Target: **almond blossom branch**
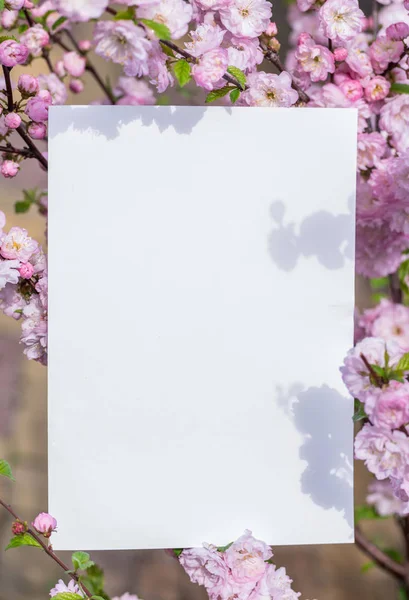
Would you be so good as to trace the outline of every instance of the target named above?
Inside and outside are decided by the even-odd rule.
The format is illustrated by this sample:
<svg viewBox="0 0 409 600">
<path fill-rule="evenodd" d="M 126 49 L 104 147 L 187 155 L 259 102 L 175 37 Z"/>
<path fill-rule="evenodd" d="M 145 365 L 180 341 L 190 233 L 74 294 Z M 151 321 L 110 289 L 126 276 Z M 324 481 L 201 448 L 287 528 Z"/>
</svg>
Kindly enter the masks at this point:
<svg viewBox="0 0 409 600">
<path fill-rule="evenodd" d="M 41 51 L 42 56 L 45 61 L 46 62 L 50 72 L 53 73 L 54 71 L 51 61 L 49 57 L 49 52 L 46 48 L 42 48 Z M 27 9 L 23 9 L 24 14 L 28 23 L 30 27 L 34 27 L 35 23 Z"/>
<path fill-rule="evenodd" d="M 47 545 L 39 535 L 31 528 L 27 528 L 27 533 L 35 540 L 36 540 L 50 558 L 51 558 L 77 583 L 78 583 L 88 598 L 92 598 L 92 594 L 80 580 L 80 577 L 74 572 L 56 555 L 52 549 L 51 545 Z M 10 505 L 6 503 L 0 498 L 0 505 L 4 507 L 13 518 L 18 521 L 22 522 L 22 521 Z"/>
<path fill-rule="evenodd" d="M 264 49 L 264 54 L 265 58 L 273 64 L 277 68 L 280 73 L 286 70 L 283 65 L 277 53 L 271 50 Z M 293 76 L 290 74 L 292 82 L 292 86 L 298 93 L 300 100 L 305 103 L 309 102 L 310 98 L 300 87 L 294 80 Z"/>
<path fill-rule="evenodd" d="M 16 148 L 12 146 L 4 146 L 0 145 L 0 152 L 4 152 L 7 153 L 20 155 L 24 157 L 34 157 L 33 153 L 30 149 L 26 148 L 20 149 L 21 148 Z"/>
<path fill-rule="evenodd" d="M 355 541 L 358 547 L 374 562 L 382 569 L 400 581 L 405 580 L 406 574 L 406 566 L 400 564 L 396 562 L 388 556 L 379 548 L 365 537 L 359 527 L 355 527 Z"/>
<path fill-rule="evenodd" d="M 24 127 L 21 124 L 16 130 L 19 135 L 25 142 L 33 154 L 46 170 L 48 169 L 48 163 L 47 159 L 43 156 L 36 146 L 32 141 L 25 131 Z M 8 110 L 12 113 L 14 106 L 13 93 L 11 84 L 10 73 L 10 69 L 3 65 L 2 67 L 5 81 L 7 97 L 7 102 Z"/>
<path fill-rule="evenodd" d="M 377 374 L 363 353 L 362 354 L 361 352 L 360 357 L 364 363 L 370 374 L 373 379 L 376 383 L 378 387 L 382 387 L 383 386 L 383 382 L 381 377 Z"/>
</svg>

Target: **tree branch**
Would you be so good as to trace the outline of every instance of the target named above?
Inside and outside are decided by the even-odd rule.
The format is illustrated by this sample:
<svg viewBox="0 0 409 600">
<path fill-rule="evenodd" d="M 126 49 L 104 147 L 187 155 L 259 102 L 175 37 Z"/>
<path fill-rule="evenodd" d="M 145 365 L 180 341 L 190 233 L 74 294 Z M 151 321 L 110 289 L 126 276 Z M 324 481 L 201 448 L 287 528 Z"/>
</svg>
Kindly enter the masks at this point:
<svg viewBox="0 0 409 600">
<path fill-rule="evenodd" d="M 363 353 L 360 353 L 360 357 L 364 363 L 370 374 L 376 383 L 378 387 L 382 387 L 384 384 L 384 382 L 380 376 L 378 375 L 370 364 L 366 357 Z"/>
<path fill-rule="evenodd" d="M 32 157 L 34 156 L 31 150 L 27 148 L 22 149 L 13 147 L 14 146 L 4 146 L 0 145 L 0 152 L 10 153 L 13 154 L 17 154 L 26 157 Z"/>
<path fill-rule="evenodd" d="M 53 552 L 52 547 L 47 545 L 43 540 L 41 536 L 36 533 L 32 528 L 27 528 L 27 533 L 37 541 L 46 553 L 51 558 L 77 583 L 78 583 L 88 598 L 91 598 L 92 596 L 91 592 L 86 588 L 80 580 L 79 576 L 68 566 Z M 0 505 L 4 507 L 13 518 L 17 520 L 23 522 L 16 513 L 11 506 L 6 503 L 0 498 Z"/>
<path fill-rule="evenodd" d="M 377 566 L 387 572 L 395 578 L 399 580 L 405 580 L 406 572 L 405 566 L 396 562 L 388 556 L 380 549 L 366 538 L 358 526 L 355 529 L 355 540 L 356 544 L 371 560 L 377 564 Z"/>
</svg>

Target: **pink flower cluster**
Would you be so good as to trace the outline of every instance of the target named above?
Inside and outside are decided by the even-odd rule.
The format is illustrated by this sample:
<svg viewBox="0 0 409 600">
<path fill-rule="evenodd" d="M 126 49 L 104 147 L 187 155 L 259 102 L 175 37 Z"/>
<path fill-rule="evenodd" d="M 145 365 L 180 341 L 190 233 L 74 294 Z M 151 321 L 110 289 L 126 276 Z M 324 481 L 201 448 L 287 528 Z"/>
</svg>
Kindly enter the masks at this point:
<svg viewBox="0 0 409 600">
<path fill-rule="evenodd" d="M 261 600 L 268 597 L 274 600 L 296 600 L 300 595 L 291 589 L 292 580 L 287 576 L 284 568 L 277 569 L 272 562 L 273 554 L 270 547 L 263 542 L 254 538 L 250 531 L 246 530 L 244 534 L 225 549 L 218 549 L 214 546 L 205 543 L 202 548 L 185 549 L 179 556 L 179 561 L 193 582 L 205 587 L 210 600 L 227 600 L 233 597 L 243 600 Z"/>
<path fill-rule="evenodd" d="M 25 229 L 18 227 L 12 227 L 7 233 L 2 230 L 6 222 L 4 213 L 0 212 L 0 309 L 7 315 L 22 322 L 22 330 L 21 341 L 24 346 L 24 352 L 28 358 L 38 361 L 45 365 L 47 361 L 47 311 L 48 289 L 46 256 L 37 242 L 30 237 Z"/>
<path fill-rule="evenodd" d="M 367 468 L 379 481 L 388 480 L 390 493 L 401 503 L 399 511 L 409 515 L 409 383 L 406 378 L 409 372 L 409 363 L 400 361 L 408 356 L 397 342 L 376 337 L 367 337 L 357 344 L 348 354 L 341 369 L 343 379 L 350 393 L 361 402 L 367 416 L 367 421 L 357 435 L 355 441 L 355 458 L 364 461 Z M 393 308 L 388 304 L 386 310 Z"/>
</svg>

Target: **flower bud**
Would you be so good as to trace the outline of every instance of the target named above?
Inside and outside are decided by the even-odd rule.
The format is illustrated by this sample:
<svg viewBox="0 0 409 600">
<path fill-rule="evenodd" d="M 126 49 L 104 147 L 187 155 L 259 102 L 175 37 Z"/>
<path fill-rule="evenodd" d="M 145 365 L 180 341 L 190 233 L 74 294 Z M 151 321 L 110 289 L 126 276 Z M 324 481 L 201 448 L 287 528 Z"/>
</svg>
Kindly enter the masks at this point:
<svg viewBox="0 0 409 600">
<path fill-rule="evenodd" d="M 276 35 L 277 35 L 278 31 L 277 26 L 275 22 L 270 22 L 265 32 L 266 35 L 272 37 Z"/>
<path fill-rule="evenodd" d="M 19 15 L 18 11 L 4 9 L 0 17 L 0 23 L 3 28 L 8 29 L 12 29 L 17 21 Z"/>
<path fill-rule="evenodd" d="M 404 22 L 400 22 L 389 25 L 386 29 L 386 35 L 389 40 L 396 41 L 404 40 L 405 38 L 409 36 L 409 25 Z"/>
<path fill-rule="evenodd" d="M 32 524 L 32 525 L 38 532 L 43 534 L 46 538 L 50 537 L 52 532 L 56 530 L 57 524 L 56 519 L 47 513 L 40 513 L 35 519 Z"/>
<path fill-rule="evenodd" d="M 26 532 L 27 530 L 27 523 L 19 520 L 15 520 L 12 524 L 11 530 L 14 535 L 20 535 Z"/>
<path fill-rule="evenodd" d="M 21 117 L 17 113 L 11 112 L 6 115 L 4 121 L 6 126 L 11 129 L 16 129 L 20 126 L 21 122 Z"/>
<path fill-rule="evenodd" d="M 275 52 L 278 52 L 280 49 L 281 45 L 277 38 L 271 38 L 268 43 L 269 48 Z"/>
<path fill-rule="evenodd" d="M 9 39 L 4 41 L 0 45 L 0 64 L 9 67 L 15 67 L 16 65 L 25 63 L 28 57 L 29 53 L 28 48 L 24 44 L 20 44 L 14 40 Z"/>
<path fill-rule="evenodd" d="M 22 278 L 25 279 L 30 279 L 32 276 L 34 272 L 34 266 L 30 263 L 22 263 L 19 269 L 19 273 Z"/>
<path fill-rule="evenodd" d="M 20 10 L 24 5 L 24 0 L 6 0 L 5 3 L 5 7 L 10 10 Z"/>
<path fill-rule="evenodd" d="M 45 124 L 43 123 L 39 123 L 33 122 L 29 124 L 28 129 L 28 133 L 32 139 L 44 139 L 46 135 L 47 129 Z"/>
<path fill-rule="evenodd" d="M 0 171 L 2 175 L 6 178 L 12 178 L 16 176 L 19 170 L 20 166 L 17 162 L 10 160 L 4 160 L 1 166 Z"/>
<path fill-rule="evenodd" d="M 55 72 L 58 76 L 58 77 L 62 78 L 66 75 L 66 71 L 64 67 L 64 64 L 62 60 L 60 60 L 56 62 L 54 68 Z"/>
<path fill-rule="evenodd" d="M 86 59 L 74 51 L 65 54 L 63 58 L 63 63 L 66 70 L 72 77 L 81 77 L 84 73 L 85 69 Z"/>
<path fill-rule="evenodd" d="M 27 97 L 35 95 L 38 92 L 39 88 L 38 80 L 34 76 L 27 74 L 23 74 L 19 76 L 18 83 L 18 88 L 23 97 Z"/>
<path fill-rule="evenodd" d="M 335 60 L 338 62 L 344 61 L 347 57 L 348 56 L 348 52 L 346 48 L 339 47 L 339 48 L 334 49 L 333 53 L 334 55 Z"/>
<path fill-rule="evenodd" d="M 72 92 L 77 94 L 82 92 L 84 88 L 84 86 L 83 82 L 79 79 L 74 79 L 70 81 L 69 87 Z"/>
<path fill-rule="evenodd" d="M 91 41 L 89 40 L 80 40 L 78 44 L 79 47 L 82 52 L 86 52 L 90 50 L 92 46 Z"/>
</svg>

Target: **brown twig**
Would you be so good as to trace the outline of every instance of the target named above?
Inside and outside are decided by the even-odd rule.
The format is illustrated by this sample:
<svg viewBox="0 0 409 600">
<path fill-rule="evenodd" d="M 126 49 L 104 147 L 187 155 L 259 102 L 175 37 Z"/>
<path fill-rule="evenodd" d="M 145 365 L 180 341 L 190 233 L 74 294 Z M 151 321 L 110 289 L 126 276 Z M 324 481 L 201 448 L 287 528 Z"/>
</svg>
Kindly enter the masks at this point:
<svg viewBox="0 0 409 600">
<path fill-rule="evenodd" d="M 33 156 L 41 163 L 46 170 L 48 169 L 48 162 L 38 149 L 26 132 L 22 124 L 16 130 L 20 137 L 24 140 L 28 147 L 32 152 Z M 3 65 L 3 72 L 5 80 L 7 97 L 7 103 L 8 109 L 11 113 L 14 108 L 13 92 L 12 89 L 10 75 L 10 69 Z"/>
<path fill-rule="evenodd" d="M 396 273 L 389 275 L 388 280 L 389 278 L 389 284 L 390 294 L 393 302 L 398 303 L 402 303 L 402 292 L 400 284 L 398 275 Z"/>
<path fill-rule="evenodd" d="M 20 148 L 16 148 L 12 146 L 4 146 L 0 145 L 0 152 L 10 153 L 13 154 L 17 154 L 26 157 L 33 157 L 33 154 L 31 150 L 27 148 L 22 149 Z"/>
<path fill-rule="evenodd" d="M 271 62 L 277 69 L 280 73 L 286 70 L 285 69 L 277 53 L 271 50 L 264 49 L 264 54 L 265 58 Z M 297 91 L 300 100 L 305 103 L 309 102 L 310 98 L 300 87 L 295 81 L 293 77 L 290 72 L 292 83 L 293 89 Z"/>
<path fill-rule="evenodd" d="M 405 566 L 398 563 L 393 560 L 374 544 L 366 538 L 358 526 L 355 529 L 355 541 L 358 547 L 374 562 L 381 568 L 400 581 L 405 580 L 406 574 L 406 570 Z"/>
<path fill-rule="evenodd" d="M 77 583 L 81 586 L 81 588 L 87 596 L 89 598 L 93 597 L 91 593 L 84 585 L 80 580 L 79 576 L 74 572 L 54 553 L 51 546 L 49 546 L 43 541 L 42 537 L 37 534 L 32 528 L 28 528 L 27 533 L 37 541 L 46 553 L 51 558 Z M 22 522 L 22 521 L 16 513 L 11 506 L 6 503 L 0 498 L 0 503 L 8 512 L 15 519 Z"/>
<path fill-rule="evenodd" d="M 384 383 L 382 379 L 375 371 L 363 353 L 360 353 L 360 357 L 364 363 L 370 374 L 374 380 L 378 387 L 382 387 Z"/>
</svg>

